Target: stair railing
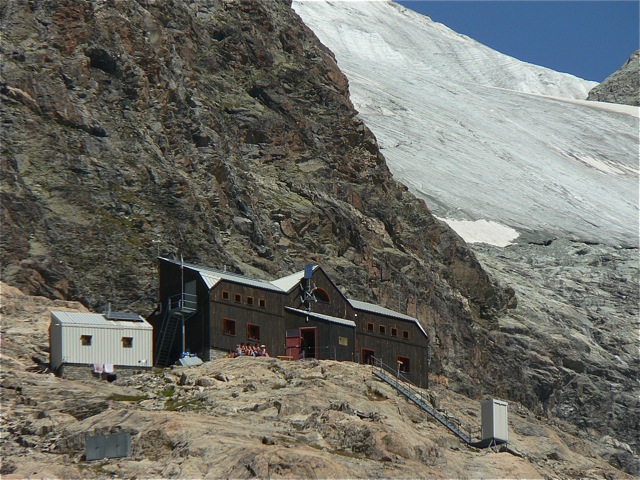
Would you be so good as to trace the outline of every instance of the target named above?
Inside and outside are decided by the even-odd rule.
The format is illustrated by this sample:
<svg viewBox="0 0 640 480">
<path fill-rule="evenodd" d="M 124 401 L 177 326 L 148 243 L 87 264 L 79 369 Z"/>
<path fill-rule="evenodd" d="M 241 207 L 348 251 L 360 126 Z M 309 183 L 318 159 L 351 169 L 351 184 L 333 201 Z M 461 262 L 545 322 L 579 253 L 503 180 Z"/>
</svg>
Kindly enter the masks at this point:
<svg viewBox="0 0 640 480">
<path fill-rule="evenodd" d="M 154 358 L 157 360 L 159 354 L 165 339 L 166 333 L 170 318 L 171 304 L 171 299 L 168 299 L 161 327 L 155 347 L 154 352 Z"/>
<path fill-rule="evenodd" d="M 383 362 L 382 358 L 375 357 L 371 357 L 373 362 L 373 367 L 384 373 L 394 375 L 396 386 L 396 390 L 400 391 L 399 386 L 400 386 L 425 403 L 425 398 L 423 389 L 419 388 L 414 384 L 411 381 L 400 369 L 398 364 L 397 368 L 394 368 Z"/>
<path fill-rule="evenodd" d="M 182 312 L 192 312 L 197 310 L 197 295 L 185 293 L 181 293 L 176 295 L 169 297 L 169 301 L 168 306 L 171 312 L 177 311 Z"/>
<path fill-rule="evenodd" d="M 472 436 L 473 430 L 468 426 L 464 429 L 460 421 L 447 413 L 442 414 L 427 404 L 423 391 L 414 385 L 398 368 L 394 369 L 378 358 L 372 357 L 374 370 L 374 374 L 396 388 L 396 390 L 439 421 L 443 425 L 467 444 L 472 444 L 473 440 Z"/>
</svg>

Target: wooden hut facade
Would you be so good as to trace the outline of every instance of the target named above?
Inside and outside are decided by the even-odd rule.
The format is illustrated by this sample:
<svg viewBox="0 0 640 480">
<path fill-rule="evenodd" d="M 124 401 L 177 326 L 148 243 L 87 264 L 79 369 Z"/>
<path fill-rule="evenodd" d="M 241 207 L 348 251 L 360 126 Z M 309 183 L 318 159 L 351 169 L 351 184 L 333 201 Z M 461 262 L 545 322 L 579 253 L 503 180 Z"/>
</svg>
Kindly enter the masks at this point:
<svg viewBox="0 0 640 480">
<path fill-rule="evenodd" d="M 388 365 L 396 366 L 418 385 L 426 378 L 428 366 L 428 339 L 425 331 L 416 318 L 374 304 L 348 299 L 344 295 L 319 265 L 309 266 L 304 270 L 272 281 L 258 279 L 221 270 L 160 258 L 159 263 L 159 308 L 150 320 L 154 326 L 157 363 L 169 363 L 187 352 L 197 353 L 203 360 L 211 359 L 213 351 L 233 351 L 240 344 L 265 345 L 270 356 L 300 357 L 369 363 L 373 357 L 381 359 Z"/>
</svg>

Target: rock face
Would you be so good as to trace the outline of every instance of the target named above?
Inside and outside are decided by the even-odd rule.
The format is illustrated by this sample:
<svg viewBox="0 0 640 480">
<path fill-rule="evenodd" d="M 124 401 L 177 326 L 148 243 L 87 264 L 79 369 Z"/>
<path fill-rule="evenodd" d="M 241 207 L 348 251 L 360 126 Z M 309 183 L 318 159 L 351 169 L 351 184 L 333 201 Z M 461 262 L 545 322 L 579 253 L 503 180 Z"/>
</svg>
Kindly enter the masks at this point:
<svg viewBox="0 0 640 480">
<path fill-rule="evenodd" d="M 623 65 L 619 69 L 590 91 L 587 99 L 589 100 L 630 105 L 636 106 L 640 106 L 640 50 L 636 50 Z"/>
<path fill-rule="evenodd" d="M 1 255 L 5 280 L 29 293 L 79 301 L 94 311 L 111 303 L 113 308 L 151 314 L 157 294 L 155 260 L 158 254 L 254 275 L 270 278 L 300 270 L 309 260 L 319 262 L 350 298 L 373 301 L 417 316 L 431 332 L 439 332 L 432 359 L 433 370 L 467 368 L 478 351 L 476 327 L 495 325 L 495 315 L 514 302 L 512 290 L 496 286 L 466 245 L 450 228 L 433 218 L 426 206 L 392 178 L 373 135 L 356 115 L 348 96 L 348 86 L 332 55 L 302 23 L 286 1 L 190 2 L 127 1 L 8 2 L 3 11 L 1 113 L 3 236 Z M 473 376 L 482 364 L 468 371 Z"/>
<path fill-rule="evenodd" d="M 509 451 L 479 450 L 465 445 L 427 414 L 397 395 L 390 386 L 375 379 L 369 366 L 329 361 L 282 361 L 272 358 L 219 359 L 197 367 L 164 369 L 118 379 L 112 383 L 88 376 L 82 381 L 54 377 L 39 363 L 46 350 L 49 309 L 83 309 L 80 304 L 26 295 L 2 283 L 3 345 L 0 374 L 1 417 L 3 424 L 2 478 L 11 479 L 36 477 L 75 478 L 269 478 L 566 478 L 632 478 L 600 458 L 601 451 L 624 448 L 610 437 L 595 441 L 585 438 L 581 431 L 570 432 L 562 422 L 551 424 L 515 401 L 509 405 Z M 477 431 L 480 424 L 480 402 L 457 394 L 438 384 L 426 395 L 442 414 L 451 414 Z M 131 456 L 90 462 L 84 460 L 86 434 L 108 434 L 117 432 L 131 434 Z"/>
<path fill-rule="evenodd" d="M 640 312 L 637 300 L 640 281 L 638 269 L 638 253 L 636 249 L 618 249 L 604 245 L 592 245 L 557 239 L 539 243 L 521 243 L 502 248 L 478 244 L 473 246 L 480 260 L 496 276 L 513 285 L 520 300 L 517 308 L 500 318 L 498 330 L 490 333 L 490 360 L 495 375 L 483 380 L 483 384 L 492 383 L 494 391 L 501 392 L 547 416 L 569 422 L 582 432 L 599 431 L 601 438 L 608 437 L 610 442 L 601 452 L 612 464 L 638 476 L 640 413 L 638 375 L 640 364 L 637 335 Z M 513 385 L 519 382 L 525 387 L 518 392 Z M 615 442 L 621 442 L 622 448 L 611 448 Z"/>
<path fill-rule="evenodd" d="M 90 2 L 70 1 L 51 3 L 8 2 L 3 11 L 2 117 L 3 233 L 2 259 L 6 279 L 28 292 L 79 301 L 96 310 L 111 302 L 114 306 L 151 312 L 155 296 L 155 259 L 158 254 L 214 266 L 226 265 L 243 273 L 269 277 L 296 271 L 309 261 L 320 262 L 353 298 L 372 299 L 404 311 L 419 302 L 418 315 L 458 321 L 467 329 L 473 318 L 488 317 L 505 307 L 510 294 L 495 286 L 459 237 L 433 218 L 424 204 L 393 180 L 371 132 L 357 117 L 348 96 L 348 86 L 331 53 L 317 41 L 285 1 L 213 1 L 204 3 L 111 0 Z"/>
<path fill-rule="evenodd" d="M 640 392 L 638 354 L 638 290 L 640 275 L 638 256 L 638 131 L 637 108 L 578 101 L 580 105 L 536 96 L 523 96 L 512 90 L 568 98 L 585 98 L 590 83 L 516 61 L 507 65 L 505 56 L 393 2 L 321 2 L 296 0 L 293 7 L 332 51 L 350 80 L 351 98 L 363 119 L 376 135 L 392 171 L 417 195 L 425 198 L 433 212 L 454 225 L 466 224 L 475 233 L 488 233 L 481 241 L 496 242 L 498 230 L 507 230 L 511 244 L 499 249 L 479 243 L 471 246 L 485 268 L 516 291 L 518 303 L 499 318 L 496 330 L 475 329 L 481 346 L 462 369 L 457 368 L 455 358 L 442 354 L 443 370 L 452 386 L 472 397 L 490 391 L 518 401 L 552 421 L 562 418 L 593 437 L 609 437 L 630 447 L 609 454 L 612 463 L 638 475 L 639 458 Z M 432 344 L 449 344 L 448 334 L 437 326 L 430 330 Z"/>
</svg>

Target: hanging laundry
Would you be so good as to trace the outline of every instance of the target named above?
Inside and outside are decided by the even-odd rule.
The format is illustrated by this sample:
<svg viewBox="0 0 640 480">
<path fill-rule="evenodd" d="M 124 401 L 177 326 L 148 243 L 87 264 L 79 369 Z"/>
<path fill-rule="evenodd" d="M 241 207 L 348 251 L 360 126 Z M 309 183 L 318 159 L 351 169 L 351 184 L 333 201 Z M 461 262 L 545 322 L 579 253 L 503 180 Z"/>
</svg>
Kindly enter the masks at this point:
<svg viewBox="0 0 640 480">
<path fill-rule="evenodd" d="M 107 373 L 113 373 L 114 369 L 114 365 L 112 364 L 104 364 L 104 372 Z"/>
<path fill-rule="evenodd" d="M 103 364 L 99 364 L 98 363 L 94 364 L 94 373 L 103 373 Z"/>
</svg>

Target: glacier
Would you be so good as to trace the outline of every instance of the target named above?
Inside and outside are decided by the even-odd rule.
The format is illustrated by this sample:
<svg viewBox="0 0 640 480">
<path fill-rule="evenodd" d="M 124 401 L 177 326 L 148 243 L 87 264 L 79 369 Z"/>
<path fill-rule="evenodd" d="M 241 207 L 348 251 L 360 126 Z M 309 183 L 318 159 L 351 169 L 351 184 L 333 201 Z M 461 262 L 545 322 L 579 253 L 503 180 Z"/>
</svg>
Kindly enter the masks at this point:
<svg viewBox="0 0 640 480">
<path fill-rule="evenodd" d="M 395 178 L 406 185 L 416 195 L 425 200 L 430 210 L 468 241 L 504 246 L 518 239 L 557 239 L 638 248 L 639 108 L 585 101 L 588 92 L 596 83 L 523 62 L 493 50 L 428 18 L 389 1 L 347 1 L 293 0 L 292 8 L 332 52 L 349 81 L 352 103 L 375 136 Z"/>
</svg>

